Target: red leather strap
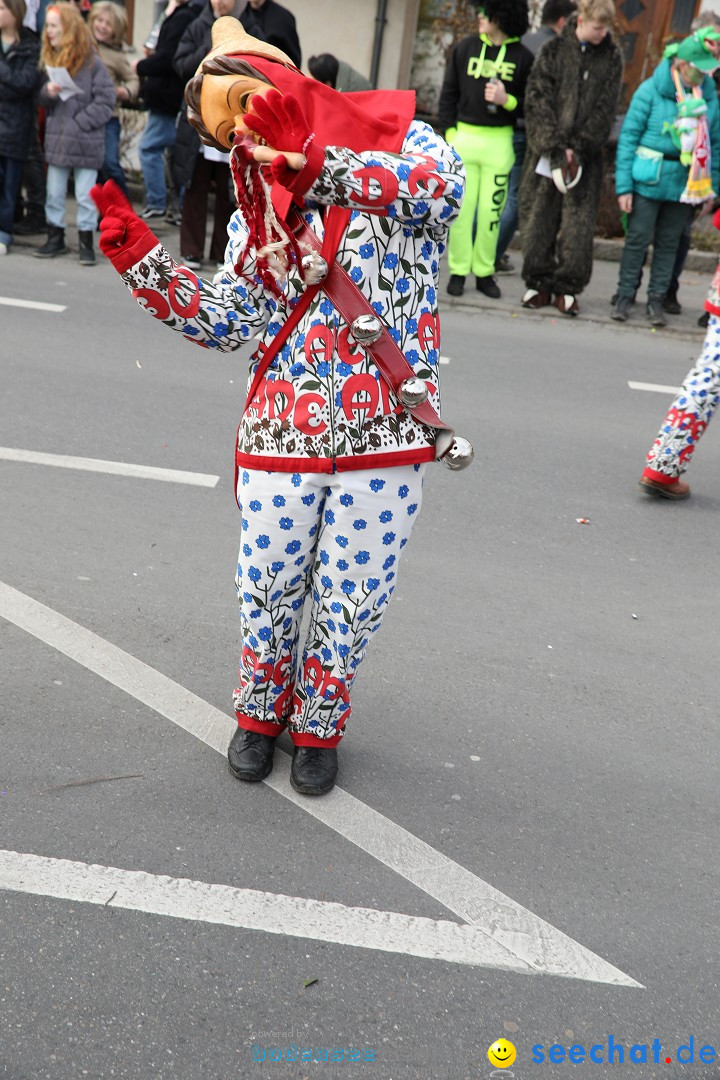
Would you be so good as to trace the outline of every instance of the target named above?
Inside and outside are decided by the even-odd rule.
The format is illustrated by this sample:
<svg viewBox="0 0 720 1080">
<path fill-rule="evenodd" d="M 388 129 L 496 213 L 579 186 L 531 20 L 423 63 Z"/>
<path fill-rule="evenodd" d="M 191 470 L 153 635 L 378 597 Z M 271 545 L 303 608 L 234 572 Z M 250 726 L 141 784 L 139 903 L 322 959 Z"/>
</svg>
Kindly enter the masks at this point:
<svg viewBox="0 0 720 1080">
<path fill-rule="evenodd" d="M 346 272 L 337 262 L 333 261 L 321 285 L 322 289 L 340 312 L 349 327 L 359 315 L 369 315 L 376 319 L 380 318 L 368 300 Z M 415 376 L 412 366 L 391 337 L 381 318 L 382 335 L 376 342 L 362 345 L 372 356 L 391 391 L 400 399 L 400 387 L 404 380 Z M 406 409 L 417 420 L 443 434 L 442 445 L 438 447 L 441 456 L 452 443 L 455 432 L 445 424 L 428 398 L 421 405 Z M 320 241 L 296 209 L 287 216 L 299 246 L 308 245 L 319 253 L 321 249 Z"/>
</svg>

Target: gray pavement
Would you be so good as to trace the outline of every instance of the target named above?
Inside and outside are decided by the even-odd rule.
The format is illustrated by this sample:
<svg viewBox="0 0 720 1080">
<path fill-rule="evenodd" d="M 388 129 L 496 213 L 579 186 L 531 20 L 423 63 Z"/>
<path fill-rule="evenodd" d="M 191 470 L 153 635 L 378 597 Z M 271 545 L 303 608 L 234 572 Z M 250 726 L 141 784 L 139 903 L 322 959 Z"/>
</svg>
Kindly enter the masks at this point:
<svg viewBox="0 0 720 1080">
<path fill-rule="evenodd" d="M 342 788 L 641 983 L 642 989 L 460 964 L 231 927 L 0 890 L 0 1077 L 14 1080 L 94 1078 L 371 1077 L 375 1080 L 484 1080 L 493 1074 L 486 1049 L 497 1037 L 511 1038 L 519 1054 L 507 1077 L 564 1077 L 571 1067 L 533 1062 L 532 1046 L 646 1044 L 658 1038 L 673 1062 L 626 1064 L 632 1077 L 715 1080 L 719 1067 L 698 1061 L 699 1047 L 719 1043 L 716 694 L 717 605 L 710 585 L 720 503 L 720 446 L 711 428 L 691 468 L 692 499 L 676 505 L 648 500 L 636 487 L 644 455 L 669 401 L 665 395 L 630 390 L 628 381 L 678 385 L 702 339 L 689 313 L 681 331 L 651 333 L 640 319 L 619 327 L 601 314 L 614 271 L 599 263 L 578 320 L 525 312 L 512 303 L 519 280 L 505 277 L 502 305 L 472 297 L 443 305 L 444 415 L 475 444 L 477 460 L 465 474 L 430 469 L 424 506 L 385 626 L 367 658 L 341 760 Z M 106 262 L 87 270 L 71 257 L 40 263 L 23 244 L 0 267 L 0 296 L 65 304 L 62 314 L 2 306 L 0 442 L 5 447 L 213 473 L 222 478 L 213 490 L 0 460 L 0 580 L 138 658 L 226 713 L 238 644 L 232 580 L 239 525 L 232 494 L 232 448 L 249 354 L 213 355 L 191 349 L 138 309 Z M 442 920 L 459 920 L 425 891 L 267 787 L 235 782 L 218 754 L 137 699 L 0 617 L 1 847 L 10 850 Z M 376 1063 L 252 1064 L 251 1046 L 289 1043 L 374 1048 Z M 709 275 L 691 272 L 680 296 L 699 308 Z M 693 1036 L 695 1064 L 678 1064 L 675 1051 Z M 595 1077 L 602 1066 L 574 1065 Z"/>
</svg>

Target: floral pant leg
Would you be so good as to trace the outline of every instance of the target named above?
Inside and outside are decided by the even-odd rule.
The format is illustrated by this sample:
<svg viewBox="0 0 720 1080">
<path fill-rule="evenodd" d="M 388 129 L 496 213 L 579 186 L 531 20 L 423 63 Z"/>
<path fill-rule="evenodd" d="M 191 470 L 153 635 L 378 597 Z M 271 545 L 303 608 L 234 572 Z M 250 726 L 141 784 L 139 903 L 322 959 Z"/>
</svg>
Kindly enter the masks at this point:
<svg viewBox="0 0 720 1080">
<path fill-rule="evenodd" d="M 720 318 L 711 315 L 702 353 L 698 361 L 689 372 L 678 395 L 673 402 L 653 444 L 647 456 L 647 466 L 642 475 L 662 483 L 672 483 L 687 469 L 694 449 L 712 417 L 720 399 Z"/>
<path fill-rule="evenodd" d="M 425 466 L 404 466 L 377 472 L 361 470 L 329 475 L 240 471 L 237 499 L 242 510 L 242 536 L 237 580 L 243 640 L 239 685 L 233 697 L 240 726 L 271 735 L 279 734 L 287 723 L 295 745 L 335 746 L 342 736 L 350 710 L 349 692 L 371 636 L 379 627 L 395 585 L 399 556 L 409 537 L 420 506 Z M 306 594 L 311 604 L 309 629 L 300 665 L 297 659 L 300 624 Z"/>
</svg>

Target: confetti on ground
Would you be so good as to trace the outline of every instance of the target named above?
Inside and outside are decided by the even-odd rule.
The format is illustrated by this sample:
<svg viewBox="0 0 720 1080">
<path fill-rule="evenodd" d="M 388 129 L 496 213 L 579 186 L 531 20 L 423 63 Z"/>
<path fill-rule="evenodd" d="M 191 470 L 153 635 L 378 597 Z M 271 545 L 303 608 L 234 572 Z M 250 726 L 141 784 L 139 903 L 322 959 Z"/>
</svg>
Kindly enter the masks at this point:
<svg viewBox="0 0 720 1080">
<path fill-rule="evenodd" d="M 576 521 L 579 524 L 585 525 L 589 525 L 590 523 L 590 519 L 584 518 L 577 518 Z"/>
<path fill-rule="evenodd" d="M 303 984 L 303 988 L 306 988 L 318 982 L 318 978 L 312 978 L 304 980 Z"/>
<path fill-rule="evenodd" d="M 137 368 L 142 369 L 142 366 L 139 360 L 136 360 L 136 364 Z"/>
</svg>

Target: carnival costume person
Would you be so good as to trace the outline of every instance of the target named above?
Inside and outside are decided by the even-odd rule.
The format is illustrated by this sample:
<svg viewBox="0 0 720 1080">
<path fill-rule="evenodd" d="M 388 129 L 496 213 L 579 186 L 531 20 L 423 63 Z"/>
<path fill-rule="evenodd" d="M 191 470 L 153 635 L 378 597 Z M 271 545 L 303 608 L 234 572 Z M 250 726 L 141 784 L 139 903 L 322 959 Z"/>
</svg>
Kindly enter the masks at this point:
<svg viewBox="0 0 720 1080">
<path fill-rule="evenodd" d="M 337 749 L 351 712 L 350 691 L 371 636 L 378 629 L 396 582 L 398 562 L 419 511 L 426 463 L 439 457 L 453 469 L 469 463 L 473 449 L 439 418 L 438 260 L 464 191 L 463 167 L 456 153 L 424 123 L 415 122 L 413 92 L 342 94 L 302 75 L 282 51 L 247 35 L 236 20 L 226 17 L 213 24 L 213 48 L 186 90 L 190 118 L 206 142 L 231 151 L 231 165 L 239 207 L 231 219 L 224 269 L 209 283 L 177 263 L 111 186 L 100 189 L 96 198 L 104 213 L 101 245 L 134 296 L 153 316 L 202 347 L 235 350 L 258 334 L 263 339 L 253 358 L 248 396 L 238 431 L 236 495 L 243 516 L 237 579 L 242 635 L 239 685 L 233 698 L 239 726 L 228 749 L 231 771 L 242 780 L 259 781 L 271 771 L 275 739 L 286 727 L 295 746 L 290 780 L 297 791 L 319 795 L 333 788 L 337 772 Z M 299 656 L 299 628 L 306 596 L 311 608 L 307 639 Z"/>
<path fill-rule="evenodd" d="M 667 499 L 680 500 L 689 498 L 690 486 L 680 478 L 687 468 L 699 440 L 706 429 L 720 402 L 720 267 L 719 263 L 704 307 L 709 316 L 708 325 L 701 355 L 688 373 L 664 420 L 646 458 L 647 463 L 640 480 L 640 488 L 648 494 Z M 714 226 L 720 230 L 720 211 L 716 211 L 713 220 Z"/>
</svg>

